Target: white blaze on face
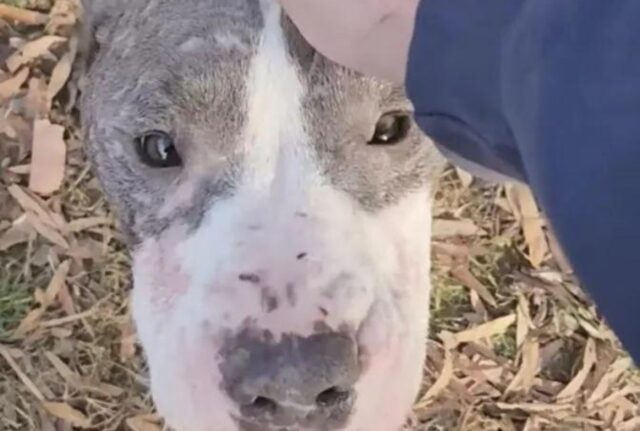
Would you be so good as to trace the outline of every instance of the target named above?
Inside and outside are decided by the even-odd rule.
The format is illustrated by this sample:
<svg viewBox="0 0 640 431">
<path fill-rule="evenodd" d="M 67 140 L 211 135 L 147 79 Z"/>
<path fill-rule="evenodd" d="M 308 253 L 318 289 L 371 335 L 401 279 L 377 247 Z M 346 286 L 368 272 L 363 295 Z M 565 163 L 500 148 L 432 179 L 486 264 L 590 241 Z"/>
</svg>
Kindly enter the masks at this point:
<svg viewBox="0 0 640 431">
<path fill-rule="evenodd" d="M 419 384 L 427 328 L 430 203 L 428 189 L 413 193 L 394 206 L 373 213 L 363 210 L 351 196 L 333 187 L 328 180 L 321 177 L 313 160 L 310 139 L 305 130 L 302 102 L 306 91 L 289 53 L 280 22 L 280 10 L 274 0 L 261 0 L 265 25 L 246 80 L 246 127 L 237 145 L 243 155 L 242 177 L 232 197 L 212 203 L 198 228 L 191 232 L 182 226 L 173 226 L 159 238 L 148 240 L 134 253 L 134 315 L 150 367 L 153 395 L 160 412 L 177 431 L 237 431 L 238 409 L 221 390 L 222 379 L 216 361 L 224 337 L 237 331 L 248 322 L 277 336 L 287 333 L 303 336 L 313 334 L 319 322 L 334 329 L 349 327 L 357 337 L 366 367 L 356 387 L 357 397 L 353 419 L 346 431 L 390 431 L 404 419 Z M 256 279 L 260 282 L 246 282 L 246 275 Z"/>
</svg>

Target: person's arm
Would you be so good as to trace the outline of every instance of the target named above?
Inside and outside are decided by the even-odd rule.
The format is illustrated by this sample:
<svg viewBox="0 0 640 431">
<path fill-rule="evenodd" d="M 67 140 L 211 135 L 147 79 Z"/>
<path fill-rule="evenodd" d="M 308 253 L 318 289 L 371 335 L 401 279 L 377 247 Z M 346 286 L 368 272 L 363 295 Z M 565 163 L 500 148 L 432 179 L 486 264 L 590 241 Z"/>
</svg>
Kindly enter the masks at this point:
<svg viewBox="0 0 640 431">
<path fill-rule="evenodd" d="M 418 12 L 407 74 L 408 92 L 416 107 L 418 123 L 449 153 L 527 181 L 537 195 L 580 279 L 613 329 L 634 358 L 640 360 L 640 25 L 640 2 L 633 0 L 620 1 L 580 0 L 495 0 L 479 3 L 474 0 L 424 0 Z"/>
</svg>

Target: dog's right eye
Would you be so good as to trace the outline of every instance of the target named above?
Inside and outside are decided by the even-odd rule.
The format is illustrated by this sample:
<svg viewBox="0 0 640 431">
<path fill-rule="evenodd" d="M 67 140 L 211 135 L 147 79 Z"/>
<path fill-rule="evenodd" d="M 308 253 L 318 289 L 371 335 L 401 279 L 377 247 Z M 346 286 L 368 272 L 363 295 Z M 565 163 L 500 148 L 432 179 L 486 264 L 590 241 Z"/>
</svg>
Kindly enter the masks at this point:
<svg viewBox="0 0 640 431">
<path fill-rule="evenodd" d="M 179 166 L 183 163 L 178 153 L 173 140 L 168 134 L 160 131 L 150 131 L 136 139 L 136 147 L 139 158 L 145 164 L 154 168 L 165 168 Z"/>
</svg>

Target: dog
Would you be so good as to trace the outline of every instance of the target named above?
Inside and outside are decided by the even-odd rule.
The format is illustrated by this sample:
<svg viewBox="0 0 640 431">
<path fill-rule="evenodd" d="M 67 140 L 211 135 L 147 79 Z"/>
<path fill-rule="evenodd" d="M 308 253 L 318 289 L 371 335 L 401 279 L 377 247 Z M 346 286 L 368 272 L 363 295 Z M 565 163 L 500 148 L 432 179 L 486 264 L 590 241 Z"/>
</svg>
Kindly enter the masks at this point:
<svg viewBox="0 0 640 431">
<path fill-rule="evenodd" d="M 86 81 L 80 105 L 86 149 L 96 174 L 129 242 L 133 263 L 132 312 L 150 371 L 151 391 L 159 413 L 177 431 L 396 431 L 403 427 L 420 387 L 428 332 L 431 206 L 434 182 L 444 165 L 443 157 L 412 120 L 412 107 L 401 87 L 350 71 L 329 61 L 308 45 L 274 0 L 84 0 L 84 61 Z"/>
</svg>

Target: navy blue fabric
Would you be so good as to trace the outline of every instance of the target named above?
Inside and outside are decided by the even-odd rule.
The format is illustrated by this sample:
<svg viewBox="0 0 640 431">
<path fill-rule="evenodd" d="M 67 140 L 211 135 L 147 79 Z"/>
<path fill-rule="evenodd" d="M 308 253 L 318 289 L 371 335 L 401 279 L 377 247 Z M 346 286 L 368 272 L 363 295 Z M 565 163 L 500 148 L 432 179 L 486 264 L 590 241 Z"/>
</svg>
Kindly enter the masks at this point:
<svg viewBox="0 0 640 431">
<path fill-rule="evenodd" d="M 640 357 L 640 0 L 423 0 L 420 5 L 407 73 L 407 90 L 415 106 L 417 122 L 439 145 L 461 157 L 529 183 L 539 199 L 580 279 L 613 329 L 637 362 Z"/>
</svg>

